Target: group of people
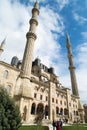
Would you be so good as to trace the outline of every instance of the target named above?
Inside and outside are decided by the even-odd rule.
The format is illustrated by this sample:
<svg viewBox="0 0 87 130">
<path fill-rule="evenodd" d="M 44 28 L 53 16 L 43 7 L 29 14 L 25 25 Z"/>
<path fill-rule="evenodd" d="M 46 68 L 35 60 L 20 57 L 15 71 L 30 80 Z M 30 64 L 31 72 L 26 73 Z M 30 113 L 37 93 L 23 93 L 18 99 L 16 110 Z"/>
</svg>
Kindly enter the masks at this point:
<svg viewBox="0 0 87 130">
<path fill-rule="evenodd" d="M 62 130 L 62 123 L 61 119 L 58 121 L 54 121 L 54 119 L 52 124 L 53 126 L 53 130 Z"/>
</svg>

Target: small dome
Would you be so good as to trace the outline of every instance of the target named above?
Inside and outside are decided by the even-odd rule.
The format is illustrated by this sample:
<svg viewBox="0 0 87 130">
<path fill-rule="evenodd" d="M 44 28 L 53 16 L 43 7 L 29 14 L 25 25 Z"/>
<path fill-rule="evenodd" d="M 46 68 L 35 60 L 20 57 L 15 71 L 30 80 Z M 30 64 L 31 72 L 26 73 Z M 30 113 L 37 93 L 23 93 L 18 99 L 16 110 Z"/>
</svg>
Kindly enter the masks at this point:
<svg viewBox="0 0 87 130">
<path fill-rule="evenodd" d="M 54 74 L 54 68 L 52 67 L 51 66 L 48 70 L 48 72 Z"/>
<path fill-rule="evenodd" d="M 18 62 L 18 57 L 16 56 L 14 56 L 11 61 L 11 65 L 13 66 L 17 66 Z"/>
</svg>

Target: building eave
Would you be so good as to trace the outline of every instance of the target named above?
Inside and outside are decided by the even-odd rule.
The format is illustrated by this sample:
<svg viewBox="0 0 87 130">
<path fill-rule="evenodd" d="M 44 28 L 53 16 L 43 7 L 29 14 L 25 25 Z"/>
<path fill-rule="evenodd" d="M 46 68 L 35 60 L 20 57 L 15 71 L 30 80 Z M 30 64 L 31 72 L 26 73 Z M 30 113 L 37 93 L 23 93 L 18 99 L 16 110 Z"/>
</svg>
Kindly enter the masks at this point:
<svg viewBox="0 0 87 130">
<path fill-rule="evenodd" d="M 9 64 L 3 61 L 0 61 L 0 64 L 5 66 L 6 67 L 10 68 L 16 71 L 19 71 L 20 73 L 21 70 L 13 66 L 12 66 Z"/>
</svg>

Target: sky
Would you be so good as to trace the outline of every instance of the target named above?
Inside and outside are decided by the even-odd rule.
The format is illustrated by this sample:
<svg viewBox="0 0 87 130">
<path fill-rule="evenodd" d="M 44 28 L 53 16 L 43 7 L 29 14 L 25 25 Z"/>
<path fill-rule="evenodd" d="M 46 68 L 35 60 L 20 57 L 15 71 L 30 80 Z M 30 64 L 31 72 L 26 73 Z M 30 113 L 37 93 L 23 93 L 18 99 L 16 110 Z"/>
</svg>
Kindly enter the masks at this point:
<svg viewBox="0 0 87 130">
<path fill-rule="evenodd" d="M 71 42 L 74 61 L 74 64 L 76 68 L 76 75 L 79 92 L 81 100 L 83 104 L 87 104 L 87 81 L 86 77 L 87 73 L 87 0 L 38 0 L 40 9 L 39 8 L 40 12 L 38 19 L 39 24 L 37 28 L 36 35 L 37 33 L 37 40 L 35 41 L 34 52 L 33 60 L 38 57 L 41 61 L 41 62 L 49 67 L 54 67 L 55 71 L 55 73 L 58 77 L 59 80 L 64 87 L 67 87 L 71 89 L 70 75 L 68 67 L 69 67 L 67 55 L 66 40 L 66 33 L 68 32 L 70 39 Z M 34 2 L 37 0 L 0 0 L 0 44 L 6 37 L 6 42 L 4 51 L 0 58 L 0 60 L 2 60 L 8 63 L 10 63 L 13 56 L 17 56 L 20 60 L 22 60 L 25 46 L 26 44 L 26 34 L 29 30 L 29 21 L 32 15 L 31 12 L 32 7 L 33 9 Z"/>
</svg>

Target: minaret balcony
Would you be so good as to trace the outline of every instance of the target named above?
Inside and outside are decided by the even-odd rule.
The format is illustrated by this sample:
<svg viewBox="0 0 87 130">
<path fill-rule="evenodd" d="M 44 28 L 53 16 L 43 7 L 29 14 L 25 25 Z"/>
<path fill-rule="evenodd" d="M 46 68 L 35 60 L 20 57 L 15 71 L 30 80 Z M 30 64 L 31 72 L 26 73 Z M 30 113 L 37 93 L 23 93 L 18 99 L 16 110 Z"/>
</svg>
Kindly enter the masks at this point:
<svg viewBox="0 0 87 130">
<path fill-rule="evenodd" d="M 73 66 L 69 66 L 70 71 L 71 69 L 75 69 L 75 67 Z"/>
<path fill-rule="evenodd" d="M 0 50 L 1 51 L 3 52 L 4 51 L 1 47 Z"/>
<path fill-rule="evenodd" d="M 39 16 L 39 10 L 37 8 L 33 8 L 32 11 L 33 15 L 36 11 L 37 12 Z"/>
<path fill-rule="evenodd" d="M 32 33 L 33 32 L 29 32 L 26 34 L 27 40 L 29 38 L 33 38 L 35 41 L 37 37 L 36 34 Z"/>
<path fill-rule="evenodd" d="M 32 18 L 31 17 L 29 24 L 30 22 L 30 25 L 34 23 L 34 24 L 38 25 L 38 21 L 36 19 Z"/>
</svg>

